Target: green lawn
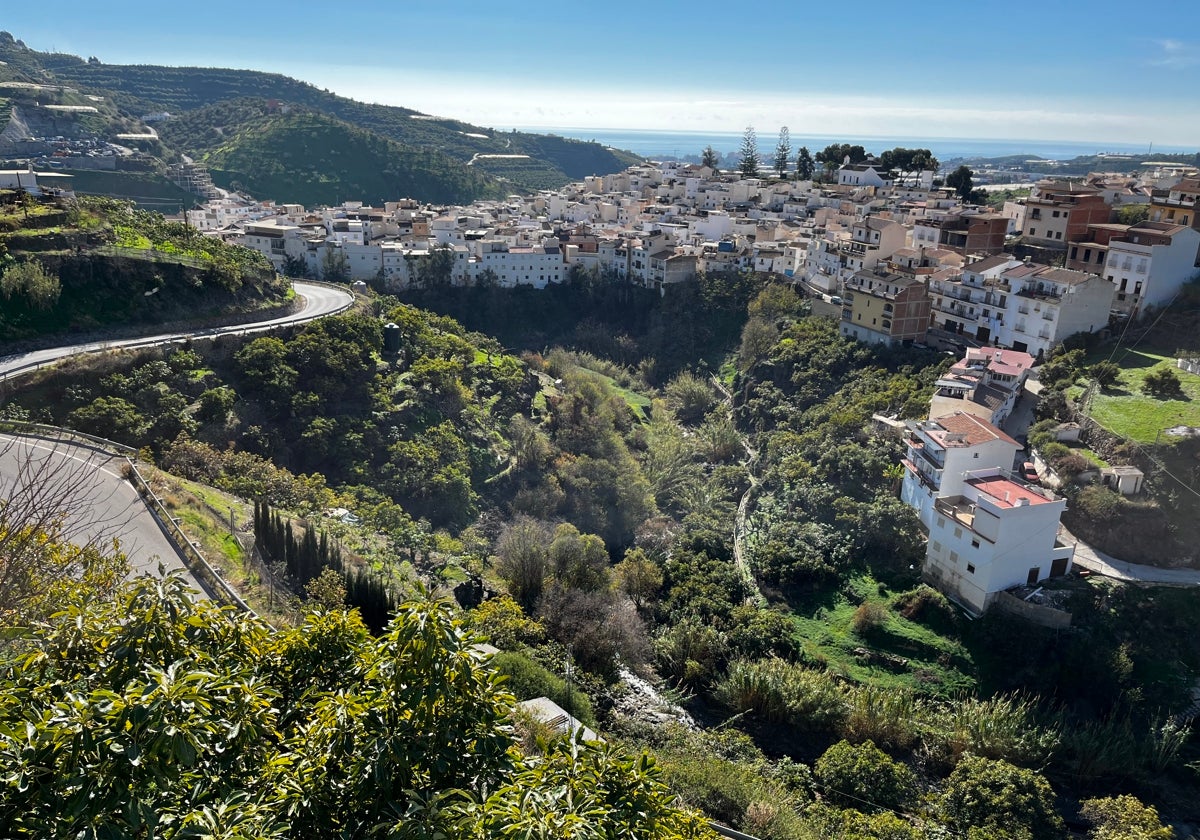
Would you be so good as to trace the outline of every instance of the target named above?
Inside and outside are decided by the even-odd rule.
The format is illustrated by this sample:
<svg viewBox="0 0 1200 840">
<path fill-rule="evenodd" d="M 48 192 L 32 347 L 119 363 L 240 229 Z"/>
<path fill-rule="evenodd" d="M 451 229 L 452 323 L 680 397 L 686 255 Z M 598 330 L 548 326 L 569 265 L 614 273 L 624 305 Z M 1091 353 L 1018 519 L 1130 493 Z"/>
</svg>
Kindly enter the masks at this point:
<svg viewBox="0 0 1200 840">
<path fill-rule="evenodd" d="M 853 629 L 852 619 L 858 605 L 839 593 L 834 600 L 807 616 L 795 614 L 793 618 L 796 639 L 807 657 L 857 683 L 914 690 L 928 695 L 950 697 L 975 690 L 974 664 L 969 650 L 957 640 L 941 635 L 923 624 L 907 619 L 891 608 L 895 593 L 879 593 L 877 582 L 866 575 L 852 580 L 852 588 L 888 609 L 886 622 L 867 638 L 860 637 Z"/>
<path fill-rule="evenodd" d="M 1121 369 L 1120 381 L 1107 391 L 1098 392 L 1092 397 L 1090 415 L 1103 426 L 1114 433 L 1141 443 L 1171 443 L 1178 439 L 1159 434 L 1166 428 L 1180 425 L 1200 427 L 1200 377 L 1176 369 L 1185 394 L 1185 400 L 1163 400 L 1142 394 L 1141 386 L 1147 374 L 1160 367 L 1175 367 L 1175 358 L 1144 350 L 1133 350 L 1117 354 L 1113 359 Z M 1109 349 L 1087 358 L 1087 364 L 1108 360 Z M 1074 388 L 1072 396 L 1078 396 L 1078 390 Z"/>
</svg>

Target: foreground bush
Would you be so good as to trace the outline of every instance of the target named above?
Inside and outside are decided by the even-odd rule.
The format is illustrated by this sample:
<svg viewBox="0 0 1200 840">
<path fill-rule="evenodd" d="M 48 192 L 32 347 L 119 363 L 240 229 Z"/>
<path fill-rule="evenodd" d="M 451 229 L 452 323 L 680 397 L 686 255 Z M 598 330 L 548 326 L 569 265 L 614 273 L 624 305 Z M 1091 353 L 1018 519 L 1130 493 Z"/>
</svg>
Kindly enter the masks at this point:
<svg viewBox="0 0 1200 840">
<path fill-rule="evenodd" d="M 512 699 L 474 648 L 478 638 L 463 632 L 444 603 L 403 604 L 383 637 L 372 639 L 354 613 L 313 614 L 298 628 L 274 631 L 263 622 L 193 599 L 177 579 L 132 582 L 112 600 L 77 599 L 43 628 L 0 653 L 0 821 L 6 837 L 170 838 L 449 837 L 541 836 L 683 838 L 711 836 L 700 820 L 674 806 L 651 758 L 627 758 L 609 747 L 550 746 L 544 755 L 527 760 L 518 752 L 508 717 Z"/>
</svg>

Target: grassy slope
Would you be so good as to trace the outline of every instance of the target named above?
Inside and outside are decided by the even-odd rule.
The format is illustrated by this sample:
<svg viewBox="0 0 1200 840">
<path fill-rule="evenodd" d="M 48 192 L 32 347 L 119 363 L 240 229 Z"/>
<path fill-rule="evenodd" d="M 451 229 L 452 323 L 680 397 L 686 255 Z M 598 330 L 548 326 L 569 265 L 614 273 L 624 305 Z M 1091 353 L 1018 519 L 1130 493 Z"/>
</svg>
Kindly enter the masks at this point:
<svg viewBox="0 0 1200 840">
<path fill-rule="evenodd" d="M 1164 428 L 1182 425 L 1200 427 L 1200 377 L 1176 370 L 1187 398 L 1183 400 L 1163 400 L 1143 394 L 1141 388 L 1147 374 L 1161 367 L 1174 367 L 1174 358 L 1145 350 L 1120 352 L 1114 360 L 1121 368 L 1120 382 L 1108 391 L 1096 393 L 1092 399 L 1090 415 L 1099 423 L 1114 433 L 1146 444 L 1170 442 L 1172 438 L 1159 435 Z M 1110 350 L 1105 348 L 1087 359 L 1088 365 L 1107 360 Z"/>
</svg>

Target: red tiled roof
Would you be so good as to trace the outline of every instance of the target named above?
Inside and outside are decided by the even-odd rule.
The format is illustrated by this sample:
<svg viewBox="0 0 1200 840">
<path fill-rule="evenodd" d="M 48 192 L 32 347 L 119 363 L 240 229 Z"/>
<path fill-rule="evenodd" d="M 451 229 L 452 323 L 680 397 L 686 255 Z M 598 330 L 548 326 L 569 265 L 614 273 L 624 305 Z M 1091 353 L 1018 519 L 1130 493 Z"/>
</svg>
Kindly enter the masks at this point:
<svg viewBox="0 0 1200 840">
<path fill-rule="evenodd" d="M 941 426 L 947 434 L 963 435 L 962 445 L 967 446 L 979 445 L 995 440 L 1002 440 L 1015 446 L 1021 447 L 1017 441 L 992 424 L 986 421 L 965 412 L 959 411 L 942 417 L 934 418 L 934 422 Z M 946 442 L 943 436 L 937 436 L 943 444 Z"/>
</svg>

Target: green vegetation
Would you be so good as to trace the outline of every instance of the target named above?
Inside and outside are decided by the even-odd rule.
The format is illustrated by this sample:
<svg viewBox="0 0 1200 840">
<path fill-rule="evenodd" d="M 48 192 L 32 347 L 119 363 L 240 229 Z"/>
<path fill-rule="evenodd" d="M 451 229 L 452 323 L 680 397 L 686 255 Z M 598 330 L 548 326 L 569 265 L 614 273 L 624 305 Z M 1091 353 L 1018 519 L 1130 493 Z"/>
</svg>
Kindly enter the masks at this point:
<svg viewBox="0 0 1200 840">
<path fill-rule="evenodd" d="M 467 204 L 475 198 L 500 196 L 505 191 L 480 171 L 466 167 L 439 152 L 401 144 L 329 116 L 313 112 L 294 112 L 287 114 L 268 114 L 236 126 L 236 132 L 205 153 L 203 159 L 218 185 L 285 202 L 301 203 L 309 206 L 332 205 L 349 198 L 375 204 L 406 197 L 418 197 L 423 201 Z"/>
<path fill-rule="evenodd" d="M 549 135 L 497 131 L 397 107 L 358 102 L 282 75 L 243 70 L 106 64 L 72 55 L 34 52 L 10 38 L 0 41 L 0 81 L 38 79 L 48 86 L 33 91 L 16 87 L 4 99 L 30 103 L 95 105 L 100 113 L 79 118 L 60 130 L 78 136 L 143 131 L 139 115 L 168 110 L 175 118 L 157 125 L 162 141 L 141 141 L 150 153 L 164 161 L 176 160 L 180 153 L 212 161 L 217 179 L 258 190 L 279 189 L 281 193 L 258 196 L 280 200 L 373 199 L 409 196 L 425 201 L 460 201 L 508 190 L 553 188 L 589 175 L 619 171 L 639 158 L 598 144 Z M 483 159 L 467 165 L 477 155 L 529 155 L 528 159 Z M 389 173 L 381 184 L 363 176 L 365 170 Z M 318 184 L 308 188 L 305 173 L 318 172 Z M 90 91 L 105 95 L 100 103 L 83 97 Z M 81 93 L 66 92 L 62 85 L 71 85 Z M 136 195 L 159 196 L 156 191 Z"/>
<path fill-rule="evenodd" d="M 71 175 L 71 186 L 77 195 L 94 195 L 133 201 L 135 205 L 143 209 L 169 213 L 176 213 L 182 208 L 193 208 L 202 201 L 198 196 L 182 189 L 162 175 L 155 173 L 85 170 L 70 170 L 65 173 Z"/>
<path fill-rule="evenodd" d="M 459 598 L 469 626 L 503 650 L 491 660 L 519 696 L 549 695 L 616 741 L 660 755 L 664 781 L 683 801 L 768 840 L 841 836 L 913 839 L 948 831 L 986 836 L 1051 836 L 1059 828 L 1051 794 L 1077 799 L 1125 789 L 1164 805 L 1191 783 L 1195 746 L 1168 714 L 1183 708 L 1200 661 L 1193 593 L 1070 580 L 1048 586 L 1074 613 L 1071 628 L 1050 632 L 998 612 L 970 622 L 945 598 L 917 581 L 923 546 L 914 514 L 894 497 L 899 441 L 873 428 L 872 413 L 922 417 L 946 357 L 918 349 L 870 347 L 842 339 L 833 320 L 810 317 L 794 290 L 746 276 L 705 277 L 658 295 L 579 274 L 562 287 L 545 291 L 429 288 L 413 298 L 469 315 L 483 336 L 450 319 L 383 296 L 365 313 L 334 317 L 273 335 L 96 359 L 36 378 L 18 398 L 20 411 L 111 432 L 150 450 L 164 468 L 277 508 L 303 546 L 301 518 L 332 506 L 347 507 L 362 524 L 323 523 L 389 598 L 413 591 L 417 579 Z M 350 581 L 287 573 L 286 547 L 280 578 L 295 609 L 355 598 Z M 659 677 L 707 730 L 683 734 L 660 704 L 643 714 L 631 674 Z M 1071 491 L 1070 510 L 1111 522 L 1132 504 L 1099 487 Z M 1048 393 L 1061 393 L 1089 369 L 1081 350 L 1057 354 L 1042 371 Z M 382 323 L 401 326 L 400 351 L 382 350 Z M 526 749 L 537 741 L 538 726 L 522 722 Z M 1049 448 L 1050 421 L 1030 435 Z"/>
<path fill-rule="evenodd" d="M 352 614 L 312 613 L 299 628 L 279 631 L 187 596 L 176 580 L 141 580 L 99 602 L 82 592 L 63 601 L 55 618 L 16 648 L 6 645 L 0 663 L 0 820 L 11 837 L 78 836 L 287 838 L 334 832 L 353 837 L 384 830 L 390 837 L 488 837 L 588 824 L 586 837 L 627 836 L 660 840 L 711 836 L 697 817 L 674 806 L 650 757 L 631 758 L 612 748 L 547 744 L 542 754 L 521 755 L 509 726 L 509 696 L 470 650 L 475 638 L 463 632 L 444 604 L 414 602 L 401 608 L 384 636 L 374 640 Z"/>
<path fill-rule="evenodd" d="M 1178 426 L 1200 426 L 1200 377 L 1175 370 L 1175 357 L 1155 350 L 1139 349 L 1119 352 L 1112 361 L 1120 370 L 1109 386 L 1089 397 L 1090 415 L 1099 423 L 1117 435 L 1145 444 L 1168 444 L 1179 439 L 1162 433 L 1165 429 Z M 1176 376 L 1180 386 L 1180 392 L 1147 390 L 1147 378 L 1152 384 L 1164 371 Z M 1107 362 L 1110 349 L 1105 348 L 1088 358 L 1098 364 Z M 1081 394 L 1082 390 L 1075 390 L 1072 395 Z"/>
<path fill-rule="evenodd" d="M 46 209 L 25 221 L 22 207 L 12 214 L 16 225 L 0 235 L 0 334 L 7 340 L 31 338 L 51 333 L 106 328 L 232 314 L 282 302 L 287 288 L 260 253 L 201 235 L 183 224 L 166 222 L 159 214 L 136 210 L 128 203 L 100 197 L 83 197 L 69 205 L 53 201 L 33 207 Z M 5 209 L 14 208 L 22 199 L 9 195 L 0 198 Z M 46 218 L 57 223 L 52 227 L 36 227 Z"/>
</svg>

